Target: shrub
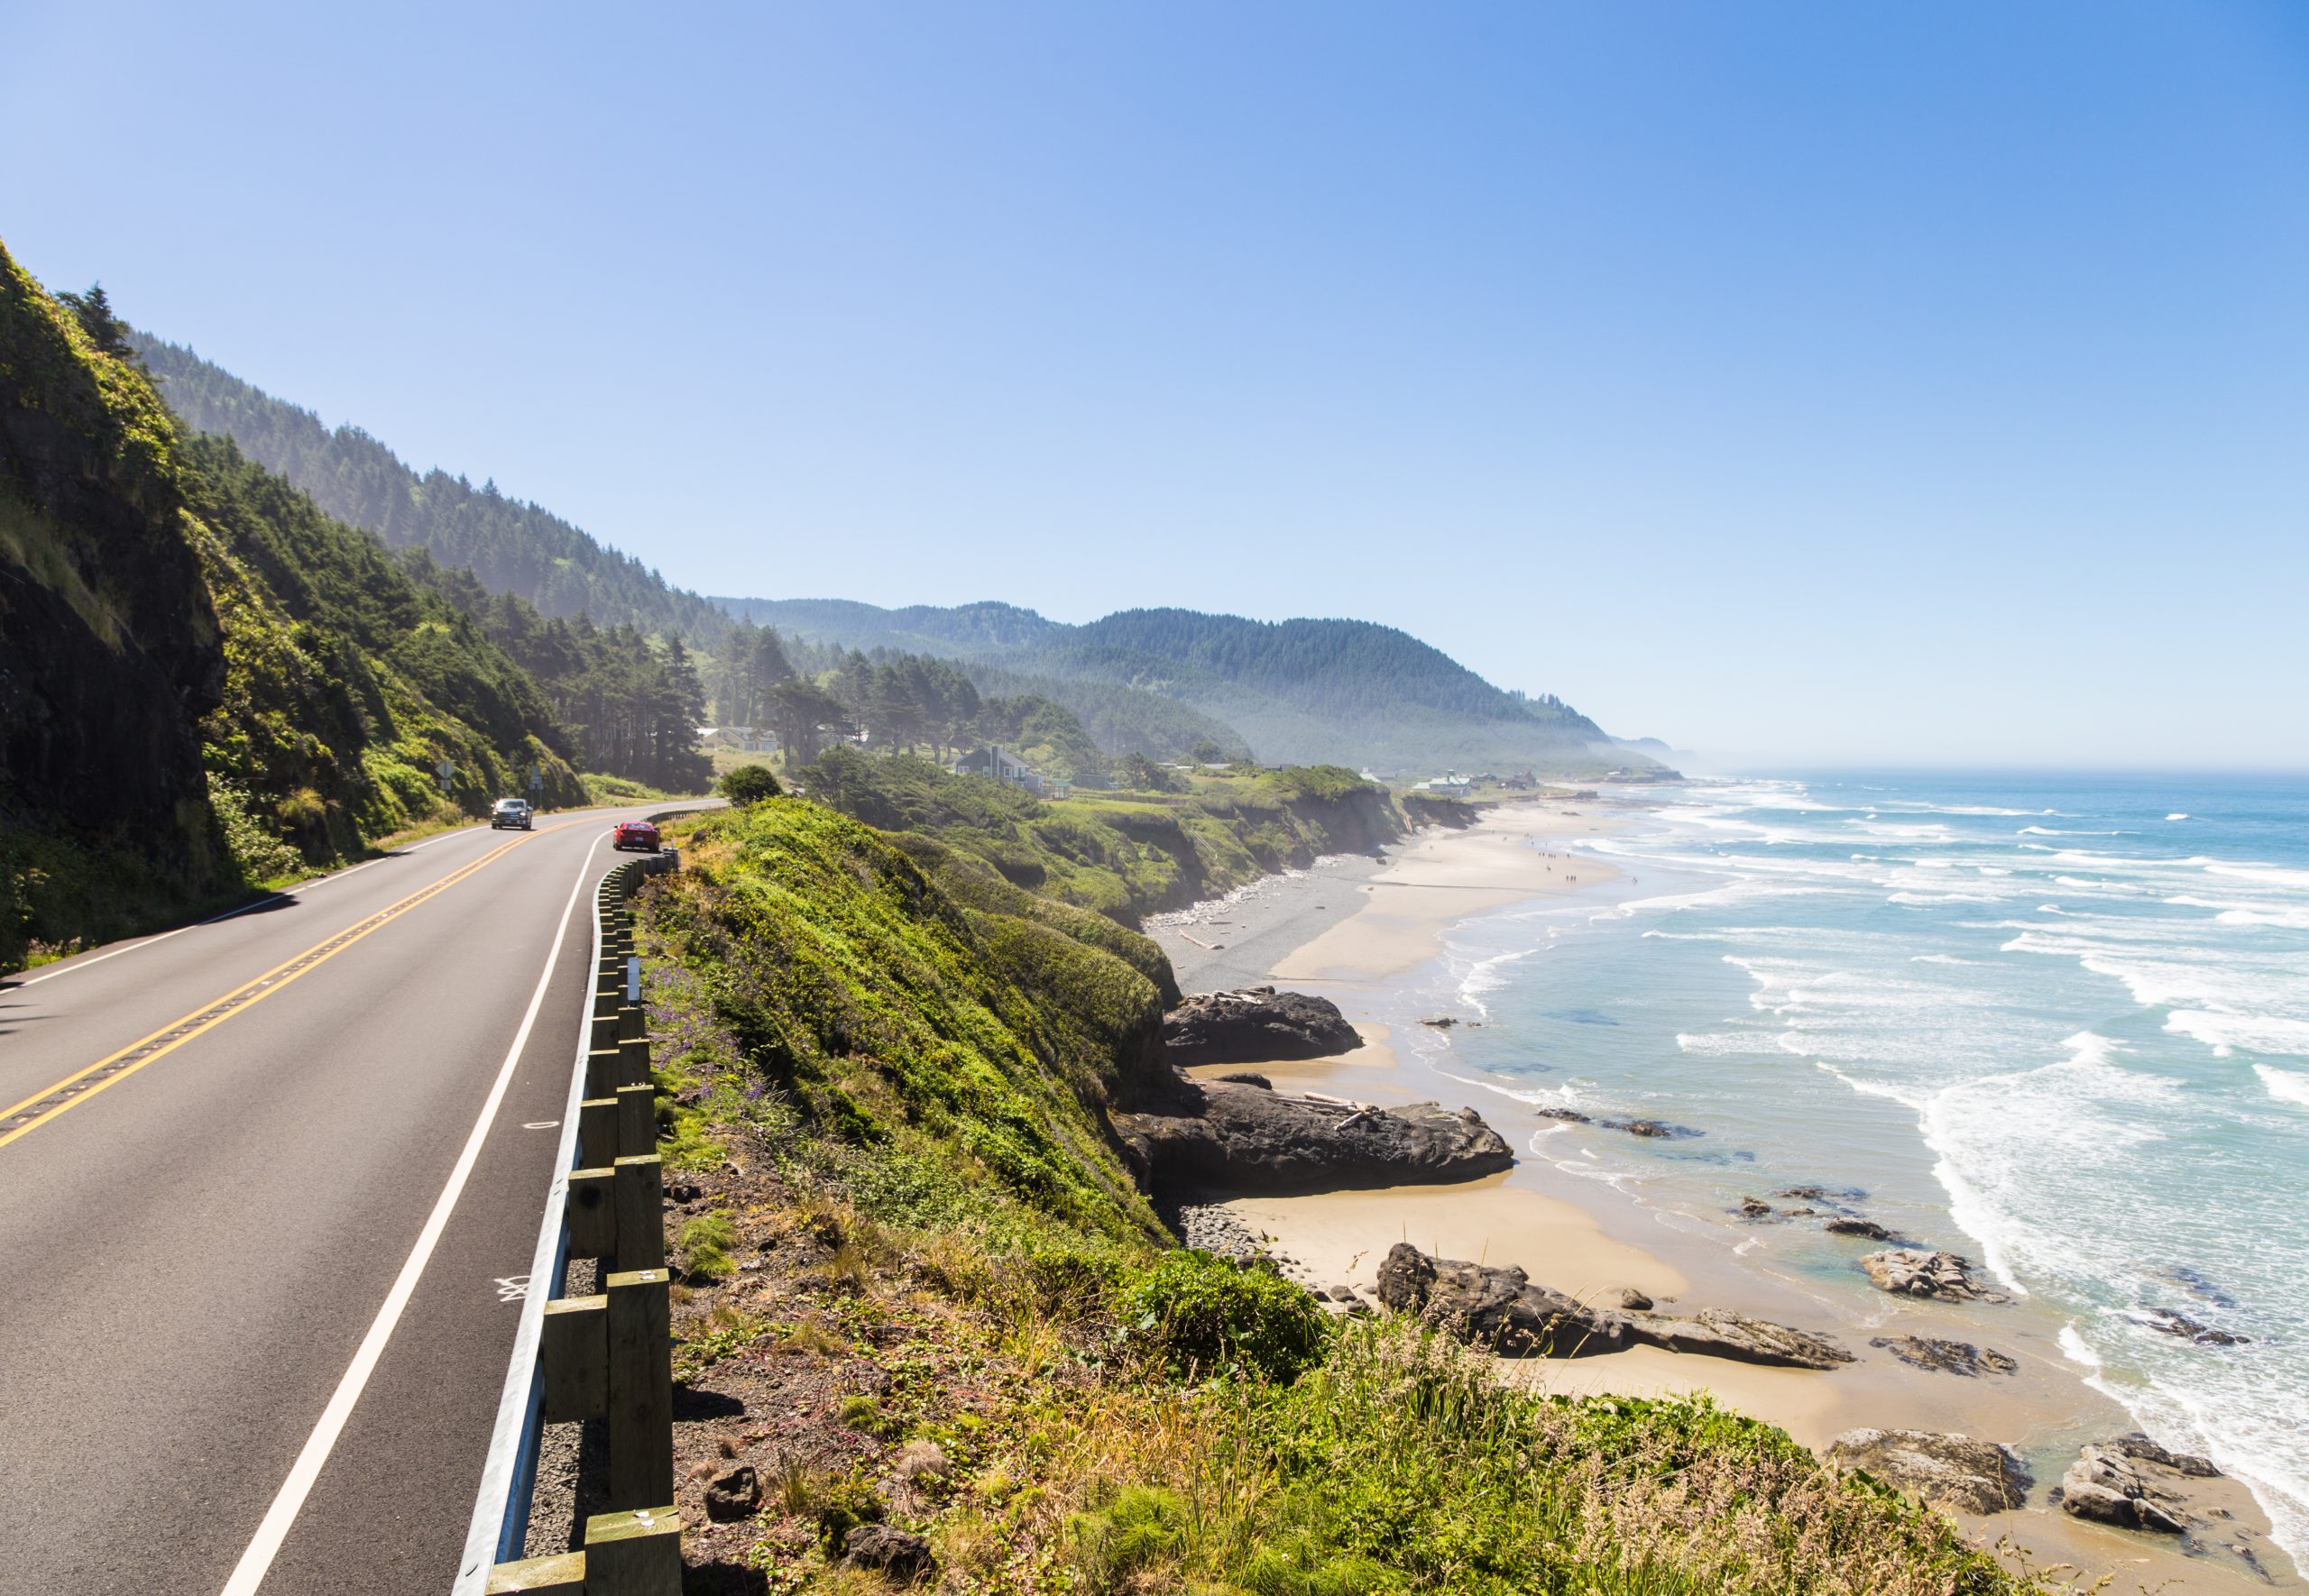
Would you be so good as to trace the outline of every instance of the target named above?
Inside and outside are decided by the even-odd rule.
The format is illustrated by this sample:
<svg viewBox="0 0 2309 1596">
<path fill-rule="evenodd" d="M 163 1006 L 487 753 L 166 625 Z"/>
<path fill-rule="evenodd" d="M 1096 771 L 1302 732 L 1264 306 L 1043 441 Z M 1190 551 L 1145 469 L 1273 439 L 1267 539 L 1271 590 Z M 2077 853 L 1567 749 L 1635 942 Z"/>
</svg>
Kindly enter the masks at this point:
<svg viewBox="0 0 2309 1596">
<path fill-rule="evenodd" d="M 1187 1545 L 1188 1509 L 1184 1500 L 1173 1491 L 1154 1487 L 1135 1486 L 1124 1489 L 1099 1510 L 1077 1515 L 1070 1523 L 1078 1565 L 1095 1589 L 1109 1589 L 1119 1579 L 1157 1564 L 1175 1563 Z"/>
<path fill-rule="evenodd" d="M 1186 1378 L 1222 1371 L 1242 1371 L 1268 1380 L 1287 1382 L 1322 1357 L 1329 1333 L 1324 1316 L 1310 1293 L 1265 1269 L 1236 1265 L 1198 1250 L 1167 1253 L 1125 1293 L 1124 1314 L 1127 1326 L 1175 1372 Z"/>
<path fill-rule="evenodd" d="M 776 775 L 765 766 L 747 765 L 735 767 L 721 776 L 717 789 L 733 806 L 745 807 L 782 794 L 783 790 Z"/>
</svg>

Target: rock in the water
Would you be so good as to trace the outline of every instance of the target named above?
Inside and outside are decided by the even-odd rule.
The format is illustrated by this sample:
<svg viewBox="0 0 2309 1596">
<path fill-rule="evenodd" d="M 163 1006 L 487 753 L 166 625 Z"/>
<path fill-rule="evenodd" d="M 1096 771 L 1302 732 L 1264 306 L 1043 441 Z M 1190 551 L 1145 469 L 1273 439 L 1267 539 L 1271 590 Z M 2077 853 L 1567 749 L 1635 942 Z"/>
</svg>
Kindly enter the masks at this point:
<svg viewBox="0 0 2309 1596">
<path fill-rule="evenodd" d="M 1155 1189 L 1283 1193 L 1469 1179 L 1511 1168 L 1515 1160 L 1506 1142 L 1471 1107 L 1448 1111 L 1431 1102 L 1384 1110 L 1297 1097 L 1237 1083 L 1182 1081 L 1178 1096 L 1160 1114 L 1117 1114 L 1113 1123 Z"/>
<path fill-rule="evenodd" d="M 1332 1002 L 1320 997 L 1264 986 L 1188 997 L 1163 1017 L 1166 1057 L 1176 1065 L 1247 1063 L 1322 1057 L 1359 1048 L 1362 1040 Z"/>
<path fill-rule="evenodd" d="M 845 1565 L 875 1570 L 897 1580 L 915 1580 L 931 1572 L 936 1564 L 925 1537 L 881 1524 L 864 1524 L 850 1528 L 842 1542 Z"/>
<path fill-rule="evenodd" d="M 704 1499 L 708 1518 L 715 1521 L 727 1522 L 749 1517 L 758 1509 L 762 1499 L 762 1491 L 757 1471 L 750 1465 L 741 1465 L 717 1477 L 708 1486 Z"/>
<path fill-rule="evenodd" d="M 1902 1362 L 1920 1369 L 1971 1376 L 1982 1373 L 2010 1374 L 2017 1371 L 2017 1361 L 2000 1352 L 1959 1341 L 1925 1336 L 1909 1335 L 1896 1337 L 1873 1337 L 1869 1344 L 1888 1351 Z"/>
<path fill-rule="evenodd" d="M 1636 1288 L 1624 1288 L 1620 1294 L 1621 1307 L 1629 1311 L 1648 1312 L 1654 1308 L 1654 1301 L 1648 1294 Z"/>
<path fill-rule="evenodd" d="M 1591 1123 L 1591 1116 L 1573 1109 L 1563 1107 L 1542 1107 L 1533 1111 L 1537 1116 L 1571 1123 L 1585 1124 Z"/>
<path fill-rule="evenodd" d="M 1612 1124 L 1611 1128 L 1620 1129 L 1636 1136 L 1649 1138 L 1670 1138 L 1677 1134 L 1677 1130 L 1650 1119 L 1635 1119 Z"/>
<path fill-rule="evenodd" d="M 1838 1206 L 1842 1204 L 1864 1200 L 1868 1194 L 1859 1188 L 1828 1188 L 1815 1185 L 1802 1185 L 1781 1189 L 1776 1194 L 1783 1198 Z"/>
<path fill-rule="evenodd" d="M 1738 1211 L 1743 1219 L 1759 1220 L 1771 1216 L 1774 1211 L 1769 1203 L 1752 1196 L 1742 1197 Z"/>
<path fill-rule="evenodd" d="M 1449 1016 L 1439 1016 L 1421 1019 L 1419 1023 L 1424 1026 L 1439 1029 L 1448 1029 L 1457 1026 L 1459 1022 L 1455 1018 Z"/>
<path fill-rule="evenodd" d="M 2160 1307 L 2148 1309 L 2148 1326 L 2166 1335 L 2207 1345 L 2231 1345 L 2249 1344 L 2249 1338 L 2239 1334 L 2211 1326 L 2172 1309 Z"/>
<path fill-rule="evenodd" d="M 1854 1216 L 1839 1216 L 1827 1219 L 1823 1225 L 1823 1230 L 1830 1234 L 1860 1237 L 1878 1241 L 1890 1241 L 1894 1238 L 1885 1227 L 1874 1222 Z"/>
<path fill-rule="evenodd" d="M 1720 1310 L 1704 1310 L 1693 1318 L 1630 1317 L 1624 1313 L 1583 1304 L 1565 1294 L 1531 1282 L 1523 1270 L 1428 1257 L 1410 1243 L 1396 1243 L 1379 1268 L 1376 1294 L 1384 1307 L 1436 1323 L 1471 1343 L 1511 1357 L 1574 1357 L 1617 1351 L 1637 1344 L 1754 1363 L 1819 1369 L 1851 1361 L 1851 1354 L 1826 1337 Z"/>
<path fill-rule="evenodd" d="M 1968 1260 L 1951 1252 L 1894 1249 L 1869 1254 L 1859 1262 L 1876 1287 L 1890 1293 L 1955 1301 L 2006 1302 L 2008 1298 L 1981 1287 L 1973 1278 Z"/>
<path fill-rule="evenodd" d="M 2090 1443 L 2081 1449 L 2079 1460 L 2065 1472 L 2060 1488 L 2061 1508 L 2070 1515 L 2118 1527 L 2168 1534 L 2183 1534 L 2188 1526 L 2180 1493 L 2153 1484 L 2135 1461 L 2122 1452 Z"/>
<path fill-rule="evenodd" d="M 1826 1460 L 1840 1466 L 1863 1470 L 1896 1488 L 1914 1491 L 1931 1502 L 1970 1513 L 1989 1514 L 2022 1506 L 2032 1478 L 2022 1461 L 2008 1447 L 1960 1435 L 1909 1430 L 1856 1429 L 1836 1436 L 1826 1448 Z"/>
</svg>

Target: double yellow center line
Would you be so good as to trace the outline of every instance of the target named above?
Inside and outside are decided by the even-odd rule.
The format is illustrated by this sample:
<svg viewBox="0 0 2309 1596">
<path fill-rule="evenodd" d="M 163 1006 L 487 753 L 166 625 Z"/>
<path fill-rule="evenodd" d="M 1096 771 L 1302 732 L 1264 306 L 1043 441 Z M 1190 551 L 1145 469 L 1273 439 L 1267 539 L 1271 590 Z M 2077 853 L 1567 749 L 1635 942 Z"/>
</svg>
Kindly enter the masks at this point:
<svg viewBox="0 0 2309 1596">
<path fill-rule="evenodd" d="M 0 1113 L 0 1147 L 4 1147 L 72 1109 L 278 991 L 389 922 L 474 875 L 532 837 L 526 834 L 501 845 L 439 879 L 383 908 L 199 1009 L 176 1020 L 124 1048 L 57 1081 Z"/>
</svg>

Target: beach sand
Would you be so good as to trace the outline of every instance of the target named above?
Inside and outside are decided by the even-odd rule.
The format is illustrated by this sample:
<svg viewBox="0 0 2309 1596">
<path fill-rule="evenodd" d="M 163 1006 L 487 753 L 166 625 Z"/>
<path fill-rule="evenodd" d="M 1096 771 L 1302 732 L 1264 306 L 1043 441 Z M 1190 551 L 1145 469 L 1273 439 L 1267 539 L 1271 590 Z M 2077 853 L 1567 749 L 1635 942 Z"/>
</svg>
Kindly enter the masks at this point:
<svg viewBox="0 0 2309 1596">
<path fill-rule="evenodd" d="M 2042 1324 L 1944 1305 L 1821 1292 L 1743 1263 L 1725 1237 L 1691 1236 L 1649 1221 L 1631 1204 L 1597 1200 L 1544 1160 L 1526 1157 L 1509 1173 L 1464 1184 L 1236 1199 L 1222 1205 L 1308 1286 L 1348 1285 L 1367 1297 L 1389 1245 L 1406 1240 L 1432 1254 L 1524 1268 L 1533 1280 L 1612 1307 L 1623 1288 L 1640 1288 L 1668 1312 L 1720 1306 L 1835 1335 L 1859 1360 L 1832 1372 L 1767 1368 L 1643 1348 L 1594 1358 L 1502 1362 L 1511 1378 L 1559 1394 L 1712 1395 L 1725 1406 L 1779 1426 L 1815 1449 L 1850 1428 L 1948 1430 L 2009 1443 L 2031 1457 L 2041 1494 L 2074 1456 L 2071 1435 L 2119 1434 L 2135 1426 L 2119 1404 L 2084 1385 Z M 1465 917 L 1551 895 L 1596 891 L 1617 877 L 1609 867 L 1549 848 L 1550 839 L 1614 828 L 1607 802 L 1503 805 L 1468 830 L 1421 833 L 1378 860 L 1331 861 L 1210 908 L 1212 920 L 1180 916 L 1151 928 L 1191 992 L 1269 982 L 1329 995 L 1357 1024 L 1366 1044 L 1333 1059 L 1256 1065 L 1282 1090 L 1315 1090 L 1383 1104 L 1467 1101 L 1467 1087 L 1435 1072 L 1357 1012 L 1389 981 L 1437 958 L 1446 929 Z M 2166 1542 L 2074 1520 L 2047 1505 L 1964 1522 L 1989 1544 L 2009 1535 L 2039 1567 L 2065 1563 L 2081 1586 L 2109 1573 L 2112 1593 L 2146 1590 L 2220 1593 L 2308 1589 L 2267 1537 L 2268 1523 L 2241 1485 L 2219 1481 L 2198 1500 L 2235 1515 L 2224 1536 L 2255 1548 L 2269 1578 L 2228 1555 L 2186 1555 Z M 2020 1361 L 2018 1374 L 1972 1378 L 1916 1370 L 1868 1344 L 1872 1336 L 1935 1335 L 1992 1344 Z M 1519 1118 L 1514 1104 L 1486 1098 L 1482 1112 L 1520 1150 L 1547 1122 Z"/>
</svg>

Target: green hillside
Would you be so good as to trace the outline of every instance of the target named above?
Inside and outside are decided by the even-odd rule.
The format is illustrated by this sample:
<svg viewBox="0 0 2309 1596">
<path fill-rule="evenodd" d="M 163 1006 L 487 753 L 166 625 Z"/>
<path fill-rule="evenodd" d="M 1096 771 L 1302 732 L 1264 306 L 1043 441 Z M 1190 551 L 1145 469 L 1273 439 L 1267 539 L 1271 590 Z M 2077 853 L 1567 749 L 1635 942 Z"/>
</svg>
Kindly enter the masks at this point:
<svg viewBox="0 0 2309 1596">
<path fill-rule="evenodd" d="M 325 514 L 308 499 L 220 439 L 184 441 L 101 294 L 51 298 L 0 248 L 0 968 L 145 928 L 193 908 L 357 854 L 380 835 L 474 813 L 538 773 L 547 803 L 581 803 L 584 792 L 566 755 L 573 744 L 528 674 L 451 601 L 410 582 L 376 539 Z"/>
<path fill-rule="evenodd" d="M 128 336 L 171 408 L 191 430 L 231 436 L 246 454 L 305 490 L 323 510 L 398 547 L 422 547 L 446 567 L 471 569 L 490 590 L 519 595 L 548 617 L 588 616 L 600 627 L 630 625 L 646 633 L 682 637 L 694 646 L 712 646 L 728 628 L 730 618 L 707 600 L 671 586 L 640 560 L 607 546 L 536 504 L 507 498 L 490 482 L 481 487 L 437 469 L 420 475 L 383 444 L 354 426 L 327 428 L 314 413 L 268 394 L 184 348 L 132 330 Z"/>
</svg>

